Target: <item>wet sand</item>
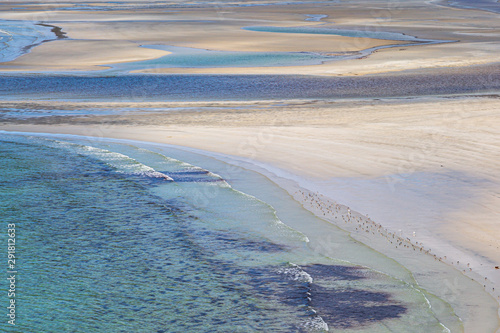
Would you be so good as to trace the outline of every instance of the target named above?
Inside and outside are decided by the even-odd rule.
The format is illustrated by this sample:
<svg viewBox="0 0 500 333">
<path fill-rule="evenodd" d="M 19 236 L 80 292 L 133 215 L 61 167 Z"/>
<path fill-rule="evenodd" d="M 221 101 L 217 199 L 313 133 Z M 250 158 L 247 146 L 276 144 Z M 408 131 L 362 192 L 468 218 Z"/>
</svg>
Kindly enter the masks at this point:
<svg viewBox="0 0 500 333">
<path fill-rule="evenodd" d="M 368 6 L 362 1 L 335 3 L 305 3 L 297 4 L 241 7 L 209 4 L 205 9 L 194 6 L 160 5 L 143 6 L 139 3 L 114 4 L 111 10 L 105 10 L 111 4 L 97 1 L 85 11 L 83 7 L 70 11 L 71 5 L 54 3 L 50 5 L 17 2 L 18 8 L 12 4 L 0 4 L 0 19 L 32 20 L 61 28 L 67 38 L 36 47 L 29 53 L 11 62 L 2 64 L 0 71 L 43 72 L 49 69 L 55 71 L 99 71 L 106 65 L 128 61 L 154 59 L 166 54 L 150 49 L 141 48 L 140 45 L 155 44 L 223 51 L 279 52 L 312 52 L 337 53 L 354 52 L 384 45 L 400 44 L 396 41 L 369 38 L 258 32 L 241 29 L 249 26 L 314 27 L 400 33 L 425 39 L 452 40 L 460 42 L 435 45 L 424 45 L 381 50 L 363 59 L 335 61 L 317 65 L 278 67 L 203 68 L 182 69 L 160 68 L 143 70 L 147 72 L 168 73 L 273 74 L 357 75 L 426 68 L 441 68 L 485 64 L 498 61 L 498 35 L 499 21 L 495 13 L 484 11 L 459 10 L 436 3 L 413 1 L 393 4 L 386 1 L 371 1 Z M 308 21 L 309 15 L 328 15 L 317 21 Z"/>
</svg>

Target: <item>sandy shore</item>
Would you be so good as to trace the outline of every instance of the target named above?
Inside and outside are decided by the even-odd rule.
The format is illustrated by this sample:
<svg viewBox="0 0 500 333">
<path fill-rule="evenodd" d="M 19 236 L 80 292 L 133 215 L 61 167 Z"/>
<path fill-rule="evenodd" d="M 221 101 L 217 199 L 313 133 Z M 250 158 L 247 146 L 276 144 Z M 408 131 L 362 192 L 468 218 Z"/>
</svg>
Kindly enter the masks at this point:
<svg viewBox="0 0 500 333">
<path fill-rule="evenodd" d="M 169 5 L 113 4 L 113 10 L 106 10 L 110 4 L 96 1 L 86 10 L 78 5 L 76 10 L 69 10 L 75 5 L 68 3 L 39 4 L 35 3 L 0 4 L 0 19 L 41 22 L 59 27 L 67 38 L 38 46 L 16 60 L 2 64 L 1 70 L 10 72 L 79 71 L 97 71 L 110 64 L 158 58 L 168 53 L 140 47 L 149 44 L 169 45 L 221 51 L 298 52 L 342 53 L 359 51 L 379 46 L 401 44 L 397 41 L 371 38 L 360 38 L 329 35 L 294 34 L 248 31 L 241 28 L 250 26 L 317 27 L 375 32 L 395 32 L 428 39 L 458 41 L 454 43 L 400 47 L 381 50 L 362 59 L 330 61 L 320 65 L 306 65 L 278 67 L 196 68 L 184 69 L 170 68 L 138 69 L 136 72 L 176 73 L 287 74 L 340 75 L 357 75 L 428 68 L 466 66 L 498 62 L 498 32 L 500 21 L 495 13 L 473 10 L 464 10 L 443 6 L 436 2 L 413 1 L 396 2 L 372 1 L 367 5 L 363 0 L 337 3 L 302 3 L 298 4 L 240 7 L 209 4 L 205 8 L 189 5 L 182 7 L 173 4 Z M 317 22 L 305 20 L 312 14 L 327 15 Z"/>
<path fill-rule="evenodd" d="M 500 243 L 499 239 L 500 195 L 500 137 L 496 130 L 500 125 L 499 99 L 492 97 L 475 97 L 435 98 L 337 101 L 222 102 L 121 104 L 117 103 L 93 103 L 41 102 L 37 107 L 78 108 L 112 108 L 141 106 L 142 110 L 121 115 L 82 117 L 55 117 L 43 120 L 28 120 L 2 125 L 1 130 L 62 133 L 128 139 L 172 144 L 230 155 L 265 168 L 276 181 L 291 181 L 296 185 L 288 188 L 289 192 L 320 217 L 336 222 L 333 213 L 325 208 L 339 203 L 347 213 L 347 207 L 367 224 L 352 223 L 341 226 L 366 243 L 398 260 L 400 242 L 417 247 L 475 280 L 499 302 L 500 295 Z M 320 204 L 314 206 L 303 193 L 310 193 Z M 381 239 L 392 241 L 391 237 L 401 241 L 381 244 Z M 375 236 L 367 238 L 366 234 L 377 231 Z"/>
</svg>

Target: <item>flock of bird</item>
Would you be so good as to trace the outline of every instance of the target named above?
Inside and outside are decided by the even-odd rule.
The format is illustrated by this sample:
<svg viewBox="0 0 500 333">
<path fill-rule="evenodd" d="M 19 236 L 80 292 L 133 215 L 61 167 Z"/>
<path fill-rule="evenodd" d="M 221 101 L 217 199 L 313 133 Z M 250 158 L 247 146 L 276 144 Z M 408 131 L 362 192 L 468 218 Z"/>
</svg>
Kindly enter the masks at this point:
<svg viewBox="0 0 500 333">
<path fill-rule="evenodd" d="M 299 190 L 294 192 L 309 209 L 318 216 L 336 225 L 341 228 L 352 232 L 376 235 L 386 238 L 387 242 L 398 248 L 412 249 L 414 251 L 418 251 L 434 257 L 434 259 L 457 267 L 459 271 L 465 274 L 473 272 L 470 263 L 460 265 L 460 261 L 450 260 L 445 256 L 441 257 L 433 253 L 431 248 L 425 248 L 422 242 L 413 241 L 408 237 L 402 237 L 402 230 L 398 231 L 400 235 L 395 232 L 392 232 L 370 219 L 368 215 L 364 216 L 352 211 L 349 207 L 333 202 L 321 194 L 303 190 Z M 485 290 L 495 293 L 495 289 L 493 283 L 489 283 L 488 278 L 484 277 L 483 286 Z M 416 237 L 416 231 L 411 234 Z M 500 294 L 496 296 L 500 300 Z M 499 269 L 497 265 L 494 269 Z M 473 280 L 475 278 L 468 276 Z M 346 225 L 343 228 L 342 224 Z"/>
</svg>

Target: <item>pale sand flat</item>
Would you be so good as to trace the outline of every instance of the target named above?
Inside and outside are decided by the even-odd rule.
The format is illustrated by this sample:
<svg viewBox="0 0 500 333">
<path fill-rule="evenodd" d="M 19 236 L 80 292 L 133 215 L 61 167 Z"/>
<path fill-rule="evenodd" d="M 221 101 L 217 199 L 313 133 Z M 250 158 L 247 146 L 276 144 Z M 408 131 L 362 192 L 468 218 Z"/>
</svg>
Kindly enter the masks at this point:
<svg viewBox="0 0 500 333">
<path fill-rule="evenodd" d="M 185 8 L 167 8 L 163 11 L 144 8 L 133 12 L 129 10 L 111 11 L 58 11 L 54 8 L 67 4 L 58 4 L 48 11 L 21 11 L 11 10 L 0 12 L 0 18 L 34 20 L 60 25 L 70 38 L 101 42 L 105 49 L 108 42 L 125 41 L 130 42 L 127 48 L 122 44 L 121 50 L 129 60 L 128 54 L 141 54 L 149 51 L 137 51 L 141 44 L 159 44 L 194 47 L 206 49 L 232 51 L 263 51 L 345 52 L 359 50 L 381 45 L 394 44 L 394 41 L 333 36 L 253 32 L 242 30 L 242 27 L 254 25 L 285 26 L 312 26 L 326 24 L 331 27 L 377 31 L 400 32 L 424 38 L 447 40 L 460 40 L 460 43 L 430 46 L 418 46 L 383 50 L 363 59 L 328 63 L 321 66 L 305 66 L 252 68 L 180 69 L 158 69 L 157 73 L 174 73 L 291 74 L 334 75 L 358 75 L 411 69 L 482 64 L 498 60 L 498 30 L 500 23 L 495 14 L 481 11 L 460 10 L 432 4 L 423 5 L 421 1 L 409 1 L 402 4 L 389 4 L 385 1 L 373 1 L 369 4 L 359 1 L 339 4 L 306 4 L 283 6 Z M 97 54 L 91 55 L 89 61 L 83 57 L 74 57 L 73 64 L 68 58 L 61 63 L 62 68 L 88 70 L 88 64 L 103 65 L 111 62 L 105 51 L 101 60 Z M 305 14 L 320 13 L 329 16 L 320 22 L 307 22 Z M 48 55 L 36 54 L 34 60 L 29 53 L 24 61 L 48 63 Z M 72 53 L 86 53 L 86 48 L 73 45 Z M 7 64 L 10 70 L 17 70 L 11 64 Z M 4 3 L 0 8 L 8 8 Z M 35 72 L 36 68 L 28 67 Z"/>
<path fill-rule="evenodd" d="M 267 33 L 243 30 L 241 26 L 246 26 L 245 22 L 204 23 L 182 22 L 148 23 L 132 24 L 128 22 L 110 23 L 102 23 L 71 23 L 65 24 L 65 31 L 74 38 L 117 39 L 123 39 L 139 41 L 143 44 L 159 44 L 225 51 L 260 52 L 343 52 L 356 51 L 377 46 L 399 44 L 400 42 L 363 38 L 357 38 L 329 35 L 315 35 L 312 39 L 310 34 L 297 34 Z M 247 21 L 247 25 L 252 25 L 253 21 Z"/>
<path fill-rule="evenodd" d="M 169 54 L 169 52 L 158 50 L 142 48 L 138 48 L 135 43 L 124 41 L 107 41 L 105 44 L 99 41 L 81 40 L 59 40 L 42 44 L 34 49 L 29 53 L 24 55 L 13 61 L 7 63 L 3 63 L 2 66 L 14 67 L 20 70 L 30 70 L 44 68 L 44 70 L 69 70 L 73 69 L 86 70 L 102 70 L 104 67 L 95 67 L 104 63 L 110 64 L 131 61 L 138 61 L 152 59 Z"/>
<path fill-rule="evenodd" d="M 456 44 L 447 44 L 412 47 L 397 47 L 393 49 L 380 50 L 366 58 L 361 59 L 328 61 L 320 65 L 304 66 L 258 67 L 222 68 L 160 68 L 130 71 L 134 73 L 177 74 L 185 73 L 190 74 L 270 74 L 337 76 L 348 76 L 390 73 L 414 70 L 447 68 L 452 67 L 465 67 L 495 63 L 499 61 L 500 45 L 493 43 L 477 43 L 465 46 Z M 469 54 L 468 58 L 462 55 Z"/>
</svg>

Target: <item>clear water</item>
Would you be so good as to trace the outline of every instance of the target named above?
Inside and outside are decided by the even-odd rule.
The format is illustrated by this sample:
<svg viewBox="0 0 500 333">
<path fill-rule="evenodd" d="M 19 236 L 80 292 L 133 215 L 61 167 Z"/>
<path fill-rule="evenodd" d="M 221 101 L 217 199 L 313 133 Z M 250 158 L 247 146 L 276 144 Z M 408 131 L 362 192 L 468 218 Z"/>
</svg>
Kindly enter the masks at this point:
<svg viewBox="0 0 500 333">
<path fill-rule="evenodd" d="M 20 119 L 41 118 L 59 116 L 78 116 L 103 115 L 111 115 L 125 113 L 128 111 L 126 108 L 122 109 L 93 109 L 89 108 L 85 109 L 66 109 L 36 108 L 28 108 L 24 109 L 12 108 L 6 107 L 8 108 L 0 108 L 0 118 L 5 120 L 10 119 Z"/>
<path fill-rule="evenodd" d="M 308 34 L 334 35 L 347 37 L 366 38 L 401 41 L 428 42 L 431 40 L 420 39 L 416 37 L 400 33 L 372 30 L 366 29 L 360 30 L 329 28 L 319 26 L 309 27 L 288 27 L 266 26 L 251 26 L 242 28 L 242 29 L 252 31 L 262 32 L 285 33 Z"/>
<path fill-rule="evenodd" d="M 451 6 L 459 8 L 468 9 L 475 9 L 488 11 L 496 13 L 500 13 L 500 3 L 496 0 L 447 0 L 443 2 Z"/>
<path fill-rule="evenodd" d="M 348 332 L 446 332 L 429 305 L 424 291 L 418 288 L 407 271 L 392 261 L 349 238 L 347 234 L 331 227 L 332 243 L 337 246 L 338 257 L 327 257 L 312 249 L 306 235 L 288 226 L 297 223 L 317 223 L 316 219 L 295 203 L 289 202 L 282 222 L 273 208 L 265 202 L 232 188 L 222 177 L 180 159 L 194 159 L 189 154 L 171 149 L 95 140 L 4 134 L 0 135 L 0 175 L 1 217 L 2 224 L 16 223 L 18 285 L 16 300 L 18 306 L 16 331 L 31 332 L 321 332 L 326 330 Z M 260 180 L 247 176 L 253 186 L 268 186 Z M 385 267 L 393 273 L 387 274 L 369 266 Z M 8 297 L 1 297 L 0 306 L 7 306 Z M 370 263 L 365 266 L 354 265 L 354 261 Z M 236 174 L 245 182 L 246 172 Z M 2 284 L 1 294 L 6 295 L 6 284 Z"/>
<path fill-rule="evenodd" d="M 386 45 L 369 48 L 356 52 L 349 52 L 333 55 L 308 52 L 240 52 L 218 51 L 163 45 L 144 45 L 144 47 L 168 51 L 172 53 L 156 59 L 109 65 L 113 68 L 107 72 L 119 72 L 146 69 L 169 68 L 207 68 L 230 67 L 266 67 L 291 66 L 318 65 L 327 61 L 338 60 L 355 59 L 367 56 L 378 50 L 388 48 L 419 45 L 415 43 L 436 44 L 452 41 L 444 41 L 423 39 L 401 33 L 387 32 L 383 31 L 336 29 L 321 27 L 285 27 L 263 26 L 250 26 L 241 29 L 260 32 L 333 35 L 351 37 L 367 38 L 400 41 L 405 43 L 393 45 Z M 309 15 L 309 19 L 320 20 L 325 15 Z"/>
<path fill-rule="evenodd" d="M 47 107 L 34 106 L 21 109 L 12 107 L 0 107 L 0 120 L 9 121 L 30 120 L 51 117 L 80 117 L 85 118 L 91 116 L 118 115 L 123 114 L 139 114 L 144 113 L 148 114 L 155 113 L 164 113 L 190 111 L 204 112 L 214 110 L 228 109 L 232 110 L 237 109 L 246 109 L 243 107 L 203 107 L 199 106 L 195 107 L 171 107 L 167 108 L 149 107 L 132 108 L 126 107 L 120 108 L 116 107 L 110 108 L 74 108 L 62 106 L 52 107 Z"/>
<path fill-rule="evenodd" d="M 305 17 L 306 15 L 305 21 L 308 21 L 319 22 L 323 19 L 328 17 L 328 15 L 318 14 L 306 14 Z"/>
<path fill-rule="evenodd" d="M 14 60 L 23 54 L 27 52 L 33 47 L 40 44 L 45 41 L 49 40 L 53 40 L 57 38 L 54 33 L 50 32 L 53 28 L 39 25 L 32 21 L 4 20 L 0 20 L 0 63 Z"/>
<path fill-rule="evenodd" d="M 258 67 L 281 66 L 314 65 L 319 64 L 327 60 L 332 60 L 332 57 L 324 56 L 318 54 L 307 52 L 241 52 L 215 51 L 183 47 L 179 47 L 158 45 L 146 45 L 143 47 L 165 50 L 173 53 L 156 59 L 143 61 L 124 63 L 112 65 L 113 68 L 123 70 L 166 68 L 206 68 L 229 67 Z"/>
<path fill-rule="evenodd" d="M 366 56 L 379 49 L 406 46 L 410 46 L 414 44 L 400 44 L 398 45 L 388 45 L 370 48 L 357 52 L 339 55 L 330 55 L 308 52 L 240 52 L 218 51 L 162 45 L 144 45 L 144 47 L 168 51 L 173 53 L 156 59 L 111 65 L 113 70 L 126 71 L 145 69 L 168 68 L 206 68 L 229 67 L 267 67 L 317 65 L 327 61 L 359 58 Z M 359 37 L 409 42 L 432 43 L 440 43 L 444 41 L 427 40 L 418 38 L 400 33 L 396 33 L 380 31 L 333 29 L 321 27 L 284 27 L 262 26 L 243 27 L 244 30 L 263 32 L 333 35 L 352 37 Z M 325 15 L 308 15 L 309 19 L 320 20 Z"/>
</svg>

